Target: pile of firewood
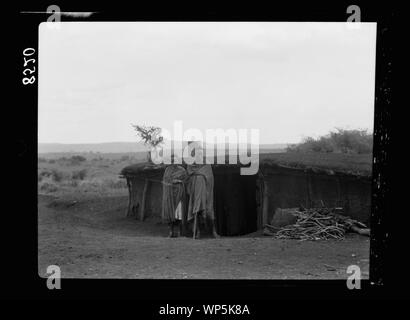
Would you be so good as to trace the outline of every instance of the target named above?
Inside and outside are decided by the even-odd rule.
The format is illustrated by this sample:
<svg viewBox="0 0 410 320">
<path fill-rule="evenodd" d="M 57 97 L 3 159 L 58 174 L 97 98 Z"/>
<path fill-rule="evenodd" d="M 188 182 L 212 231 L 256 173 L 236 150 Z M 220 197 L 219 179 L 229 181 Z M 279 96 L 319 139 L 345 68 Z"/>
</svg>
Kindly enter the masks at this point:
<svg viewBox="0 0 410 320">
<path fill-rule="evenodd" d="M 316 240 L 337 239 L 343 239 L 346 232 L 356 232 L 363 235 L 369 235 L 369 229 L 363 223 L 337 213 L 341 208 L 312 208 L 310 209 L 299 209 L 292 213 L 298 217 L 296 223 L 279 228 L 276 228 L 268 224 L 266 226 L 268 235 L 270 232 L 275 238 L 280 239 Z"/>
</svg>

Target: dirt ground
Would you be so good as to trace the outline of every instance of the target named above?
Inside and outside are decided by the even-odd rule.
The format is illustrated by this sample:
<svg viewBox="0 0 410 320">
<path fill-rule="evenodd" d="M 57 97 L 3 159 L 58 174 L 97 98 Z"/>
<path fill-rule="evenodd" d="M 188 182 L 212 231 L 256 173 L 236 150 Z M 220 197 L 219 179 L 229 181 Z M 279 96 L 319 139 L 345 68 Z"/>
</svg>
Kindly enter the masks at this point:
<svg viewBox="0 0 410 320">
<path fill-rule="evenodd" d="M 171 239 L 167 238 L 167 227 L 152 219 L 142 222 L 125 217 L 127 196 L 97 197 L 61 197 L 38 195 L 38 230 L 39 234 L 38 253 L 38 271 L 40 276 L 45 277 L 47 266 L 53 264 L 60 266 L 63 278 L 146 278 L 199 279 L 347 279 L 346 268 L 352 264 L 360 266 L 363 278 L 368 278 L 369 260 L 369 238 L 353 234 L 340 241 L 329 241 L 303 242 L 295 240 L 279 240 L 257 234 L 238 237 L 223 237 L 219 239 L 205 238 L 197 240 L 183 237 Z"/>
</svg>

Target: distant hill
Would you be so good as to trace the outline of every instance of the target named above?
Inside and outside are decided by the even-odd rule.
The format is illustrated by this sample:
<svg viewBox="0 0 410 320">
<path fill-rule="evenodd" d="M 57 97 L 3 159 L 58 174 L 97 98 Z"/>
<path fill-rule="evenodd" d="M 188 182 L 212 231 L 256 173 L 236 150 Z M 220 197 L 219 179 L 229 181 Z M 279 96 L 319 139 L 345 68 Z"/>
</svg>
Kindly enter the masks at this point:
<svg viewBox="0 0 410 320">
<path fill-rule="evenodd" d="M 49 143 L 38 143 L 38 153 L 84 153 L 89 152 L 112 153 L 118 153 L 141 152 L 147 151 L 149 149 L 141 142 L 109 142 L 105 143 L 99 143 L 77 144 Z M 268 153 L 283 152 L 288 144 L 261 144 L 259 148 L 261 153 Z"/>
<path fill-rule="evenodd" d="M 148 150 L 146 146 L 142 143 L 136 142 L 109 142 L 105 143 L 76 144 L 49 143 L 38 143 L 38 153 L 78 153 L 89 152 L 112 153 L 118 153 L 139 152 Z"/>
</svg>

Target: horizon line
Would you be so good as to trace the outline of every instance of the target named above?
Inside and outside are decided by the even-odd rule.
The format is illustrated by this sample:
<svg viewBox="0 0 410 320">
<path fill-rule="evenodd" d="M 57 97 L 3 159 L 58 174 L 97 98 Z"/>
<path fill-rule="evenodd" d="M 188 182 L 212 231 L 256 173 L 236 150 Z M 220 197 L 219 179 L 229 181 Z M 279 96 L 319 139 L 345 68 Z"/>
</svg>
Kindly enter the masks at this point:
<svg viewBox="0 0 410 320">
<path fill-rule="evenodd" d="M 52 144 L 69 145 L 78 144 L 76 145 L 96 144 L 101 144 L 120 143 L 129 143 L 144 144 L 144 142 L 140 141 L 114 141 L 94 142 L 42 142 L 38 141 L 37 144 Z M 288 144 L 299 143 L 297 142 L 272 142 L 270 143 L 259 143 L 259 145 L 278 144 Z M 188 140 L 183 140 L 180 142 L 188 142 Z M 180 141 L 178 140 L 170 140 L 173 141 Z"/>
</svg>

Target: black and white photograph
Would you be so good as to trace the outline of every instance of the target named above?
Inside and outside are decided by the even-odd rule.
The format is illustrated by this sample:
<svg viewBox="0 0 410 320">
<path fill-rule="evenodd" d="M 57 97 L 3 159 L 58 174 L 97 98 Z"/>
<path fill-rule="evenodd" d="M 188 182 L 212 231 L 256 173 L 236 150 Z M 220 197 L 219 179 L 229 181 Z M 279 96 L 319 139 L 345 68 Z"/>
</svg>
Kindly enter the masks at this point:
<svg viewBox="0 0 410 320">
<path fill-rule="evenodd" d="M 46 275 L 48 265 L 59 265 L 63 278 L 275 279 L 346 279 L 349 264 L 359 267 L 362 278 L 368 278 L 375 69 L 376 24 L 363 22 L 358 29 L 352 29 L 345 23 L 178 22 L 97 23 L 67 22 L 55 29 L 49 28 L 50 23 L 41 24 L 39 30 L 38 184 L 39 274 Z"/>
<path fill-rule="evenodd" d="M 379 297 L 391 283 L 391 225 L 391 116 L 391 21 L 394 10 L 355 5 L 328 7 L 308 6 L 275 12 L 219 8 L 197 11 L 160 8 L 138 10 L 51 4 L 47 6 L 21 6 L 17 72 L 19 108 L 13 108 L 22 130 L 14 130 L 17 158 L 9 172 L 16 172 L 13 201 L 23 206 L 10 219 L 7 239 L 18 239 L 10 248 L 21 282 L 26 284 L 23 297 L 122 297 L 144 299 L 161 298 L 162 303 L 144 305 L 149 314 L 164 318 L 246 314 L 254 319 L 259 314 L 251 299 L 274 297 L 290 298 L 298 289 L 331 297 L 334 293 L 346 296 Z M 186 305 L 184 298 L 193 300 L 200 297 L 221 298 L 217 304 Z M 20 295 L 16 285 L 11 285 L 12 296 Z"/>
</svg>

